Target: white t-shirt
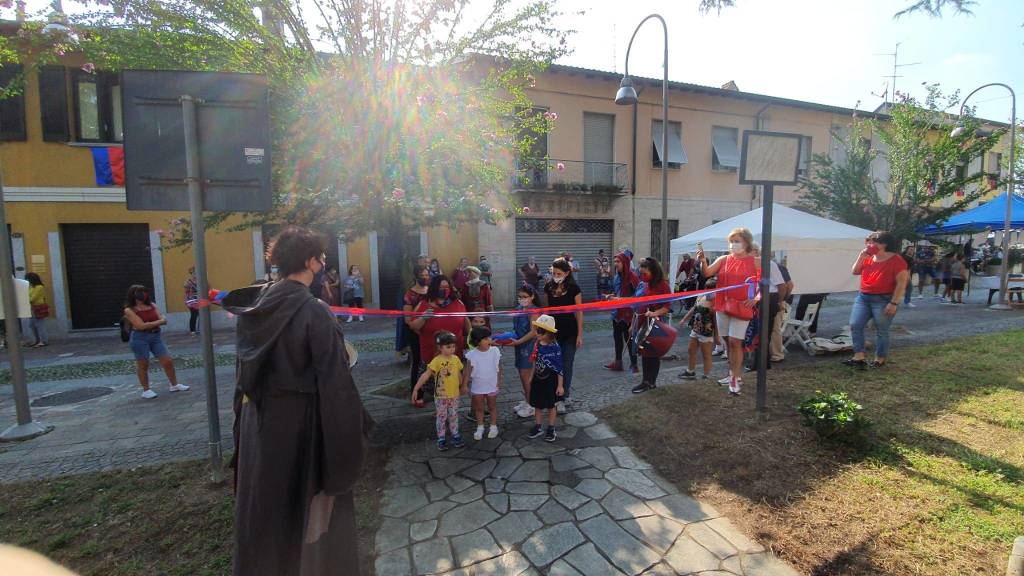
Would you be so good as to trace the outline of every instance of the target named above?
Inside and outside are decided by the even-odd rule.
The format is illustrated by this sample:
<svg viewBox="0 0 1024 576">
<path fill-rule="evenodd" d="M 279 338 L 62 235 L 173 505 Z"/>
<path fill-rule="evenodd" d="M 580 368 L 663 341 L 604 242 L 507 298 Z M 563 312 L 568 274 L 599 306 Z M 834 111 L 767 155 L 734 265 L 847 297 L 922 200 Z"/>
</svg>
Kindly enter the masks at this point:
<svg viewBox="0 0 1024 576">
<path fill-rule="evenodd" d="M 774 260 L 770 260 L 770 273 L 769 277 L 770 293 L 777 293 L 779 285 L 785 284 L 785 280 L 777 264 Z"/>
<path fill-rule="evenodd" d="M 483 395 L 497 392 L 498 380 L 498 373 L 500 364 L 501 354 L 499 348 L 492 345 L 486 352 L 476 349 L 469 350 L 465 355 L 472 368 L 470 386 L 470 393 L 474 395 Z"/>
</svg>

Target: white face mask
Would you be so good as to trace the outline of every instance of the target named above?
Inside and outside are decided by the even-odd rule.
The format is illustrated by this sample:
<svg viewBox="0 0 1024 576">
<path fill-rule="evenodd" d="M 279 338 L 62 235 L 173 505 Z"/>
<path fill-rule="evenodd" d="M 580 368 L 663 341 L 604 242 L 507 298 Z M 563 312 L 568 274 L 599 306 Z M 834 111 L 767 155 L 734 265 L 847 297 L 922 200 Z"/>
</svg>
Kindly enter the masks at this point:
<svg viewBox="0 0 1024 576">
<path fill-rule="evenodd" d="M 557 284 L 561 283 L 565 280 L 565 276 L 552 276 L 553 281 Z"/>
<path fill-rule="evenodd" d="M 744 252 L 744 244 L 741 242 L 731 242 L 730 245 L 731 254 L 738 255 Z"/>
<path fill-rule="evenodd" d="M 531 304 L 531 299 L 529 298 L 519 298 L 518 301 L 519 305 L 523 307 L 526 307 Z"/>
</svg>

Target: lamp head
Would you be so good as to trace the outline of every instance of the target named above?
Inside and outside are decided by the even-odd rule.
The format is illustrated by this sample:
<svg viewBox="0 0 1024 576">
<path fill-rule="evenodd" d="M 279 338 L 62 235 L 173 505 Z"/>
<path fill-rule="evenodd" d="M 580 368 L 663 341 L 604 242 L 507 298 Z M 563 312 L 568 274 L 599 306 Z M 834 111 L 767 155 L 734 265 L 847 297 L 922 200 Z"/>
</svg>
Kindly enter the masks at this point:
<svg viewBox="0 0 1024 576">
<path fill-rule="evenodd" d="M 630 78 L 624 75 L 620 83 L 620 87 L 615 96 L 615 103 L 619 105 L 630 105 L 635 104 L 638 100 L 638 96 L 636 91 Z"/>
<path fill-rule="evenodd" d="M 965 131 L 965 126 L 960 122 L 950 133 L 950 137 L 956 138 L 962 135 Z"/>
</svg>

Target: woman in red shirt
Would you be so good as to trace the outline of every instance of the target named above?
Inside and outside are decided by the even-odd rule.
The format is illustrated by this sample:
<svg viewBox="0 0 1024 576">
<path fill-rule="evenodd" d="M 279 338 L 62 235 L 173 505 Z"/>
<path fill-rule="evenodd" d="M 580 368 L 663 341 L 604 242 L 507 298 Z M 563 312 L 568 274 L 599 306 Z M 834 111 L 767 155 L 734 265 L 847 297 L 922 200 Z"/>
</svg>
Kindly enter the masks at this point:
<svg viewBox="0 0 1024 576">
<path fill-rule="evenodd" d="M 909 280 L 909 273 L 906 262 L 898 253 L 899 242 L 890 232 L 878 231 L 865 238 L 865 249 L 861 251 L 852 267 L 852 274 L 861 276 L 860 292 L 856 298 L 851 312 L 850 321 L 853 343 L 854 357 L 842 363 L 863 370 L 868 366 L 879 367 L 885 366 L 889 349 L 889 329 Z M 876 349 L 875 358 L 869 365 L 866 361 L 864 328 L 869 320 L 873 320 L 876 328 Z"/>
<path fill-rule="evenodd" d="M 720 257 L 710 266 L 702 249 L 698 249 L 697 256 L 701 263 L 702 274 L 706 277 L 717 276 L 717 288 L 723 288 L 736 285 L 735 289 L 715 293 L 714 307 L 718 332 L 726 339 L 730 372 L 729 376 L 720 383 L 729 385 L 729 393 L 735 396 L 740 394 L 742 384 L 743 344 L 749 323 L 759 299 L 757 295 L 751 298 L 746 280 L 756 278 L 761 265 L 753 255 L 753 234 L 748 228 L 735 228 L 729 234 L 726 239 L 730 244 L 730 254 Z"/>
<path fill-rule="evenodd" d="M 641 282 L 636 291 L 635 296 L 652 296 L 672 293 L 670 287 L 666 279 L 662 268 L 656 259 L 649 257 L 641 260 L 639 267 L 640 278 Z M 649 357 L 645 355 L 641 358 L 642 376 L 642 382 L 632 389 L 632 393 L 641 393 L 656 388 L 656 381 L 660 371 L 661 357 Z M 649 318 L 658 318 L 668 313 L 670 309 L 669 304 L 665 303 L 649 305 L 644 312 L 636 311 L 636 313 L 643 316 L 639 321 L 644 322 Z M 642 326 L 639 322 L 634 322 L 637 330 Z"/>
<path fill-rule="evenodd" d="M 439 274 L 432 278 L 424 299 L 417 304 L 414 311 L 423 314 L 414 318 L 409 324 L 410 329 L 419 334 L 420 360 L 419 374 L 423 371 L 437 353 L 435 342 L 436 333 L 440 331 L 452 332 L 456 339 L 456 354 L 462 359 L 470 326 L 469 317 L 459 316 L 434 316 L 435 313 L 450 313 L 467 312 L 464 304 L 455 295 L 450 281 L 445 275 Z"/>
</svg>

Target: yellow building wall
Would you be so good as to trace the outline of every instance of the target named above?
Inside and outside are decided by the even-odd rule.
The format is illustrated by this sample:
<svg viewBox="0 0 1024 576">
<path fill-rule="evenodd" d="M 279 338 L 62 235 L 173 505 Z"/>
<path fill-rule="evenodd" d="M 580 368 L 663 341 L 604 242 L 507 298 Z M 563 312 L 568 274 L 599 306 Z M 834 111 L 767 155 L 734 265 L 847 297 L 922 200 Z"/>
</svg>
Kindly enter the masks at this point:
<svg viewBox="0 0 1024 576">
<path fill-rule="evenodd" d="M 364 278 L 364 289 L 366 296 L 364 299 L 367 304 L 372 300 L 373 288 L 371 273 L 369 241 L 365 236 L 347 243 L 347 257 L 349 266 L 354 265 L 359 266 L 360 271 Z M 347 275 L 347 270 L 341 272 Z"/>
<path fill-rule="evenodd" d="M 460 258 L 467 257 L 471 265 L 479 262 L 477 224 L 460 224 L 455 229 L 444 226 L 434 227 L 427 230 L 429 255 L 438 259 L 443 271 L 450 276 L 457 266 Z"/>
<path fill-rule="evenodd" d="M 37 271 L 46 286 L 49 302 L 55 302 L 52 290 L 53 283 L 47 233 L 60 231 L 60 224 L 94 223 L 99 224 L 146 223 L 152 231 L 168 229 L 168 220 L 188 215 L 175 212 L 129 212 L 120 204 L 104 203 L 37 202 L 6 202 L 7 218 L 13 233 L 21 233 L 24 238 L 26 271 Z M 208 274 L 211 287 L 225 289 L 249 285 L 255 275 L 251 233 L 247 231 L 237 232 L 208 231 L 207 243 Z M 184 284 L 188 269 L 193 263 L 191 247 L 163 250 L 162 257 L 168 312 L 184 312 Z M 32 266 L 32 255 L 44 255 L 45 265 Z M 111 278 L 111 288 L 121 290 L 116 278 Z"/>
</svg>

